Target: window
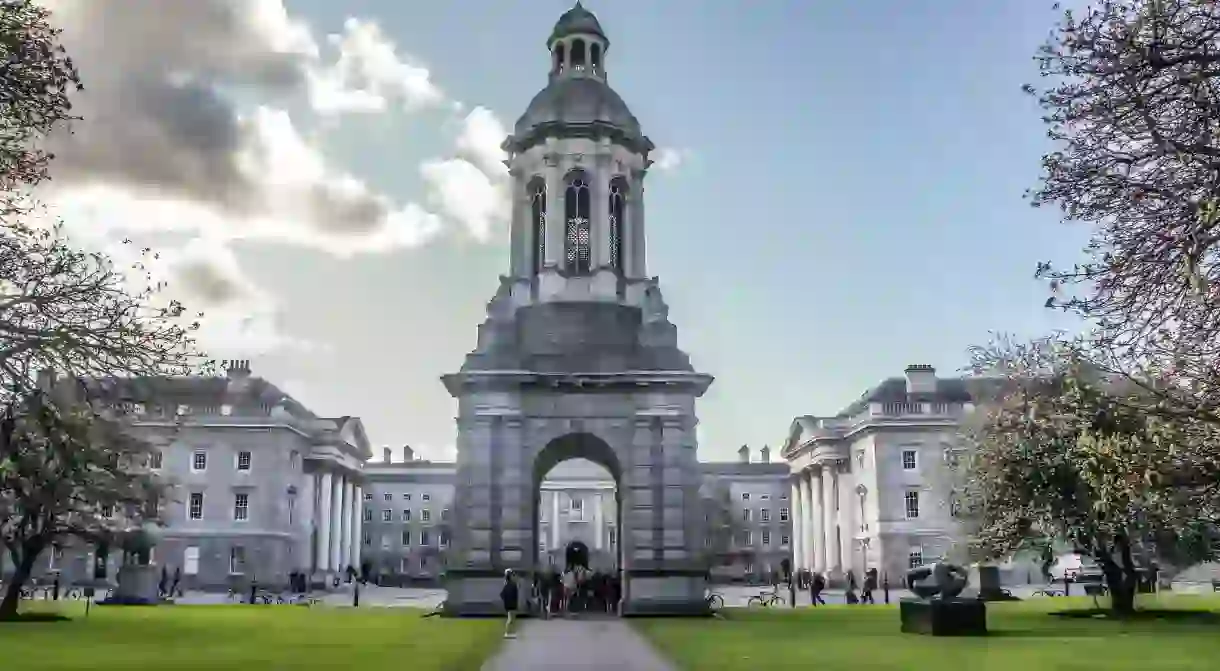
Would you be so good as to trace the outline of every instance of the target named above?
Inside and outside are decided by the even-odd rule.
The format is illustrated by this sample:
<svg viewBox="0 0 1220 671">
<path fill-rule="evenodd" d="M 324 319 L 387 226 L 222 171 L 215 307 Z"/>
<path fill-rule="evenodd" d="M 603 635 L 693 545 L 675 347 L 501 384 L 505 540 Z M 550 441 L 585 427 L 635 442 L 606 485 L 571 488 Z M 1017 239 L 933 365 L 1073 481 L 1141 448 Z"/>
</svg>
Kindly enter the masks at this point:
<svg viewBox="0 0 1220 671">
<path fill-rule="evenodd" d="M 363 500 L 366 501 L 372 501 L 373 499 L 373 494 L 370 492 L 364 492 L 363 496 Z"/>
<path fill-rule="evenodd" d="M 381 537 L 381 542 L 380 542 L 382 550 L 389 550 L 391 543 L 391 537 L 387 534 L 382 534 Z"/>
<path fill-rule="evenodd" d="M 408 546 L 411 544 L 410 537 L 411 539 L 410 531 L 405 531 L 405 530 L 401 532 L 401 544 L 404 546 Z"/>
<path fill-rule="evenodd" d="M 400 573 L 406 573 L 410 571 L 410 559 L 407 557 L 402 557 L 400 560 Z"/>
<path fill-rule="evenodd" d="M 565 193 L 565 267 L 568 273 L 577 275 L 590 273 L 591 267 L 590 236 L 590 188 L 582 174 L 570 177 Z"/>
<path fill-rule="evenodd" d="M 430 543 L 430 535 L 428 530 L 421 530 L 420 535 L 419 541 L 421 546 L 428 546 Z"/>
<path fill-rule="evenodd" d="M 192 458 L 192 464 L 191 469 L 195 472 L 201 472 L 206 470 L 207 466 L 207 453 L 203 451 L 194 451 Z"/>
<path fill-rule="evenodd" d="M 909 552 L 908 559 L 908 567 L 912 569 L 923 565 L 923 558 L 922 549 L 913 549 Z"/>
<path fill-rule="evenodd" d="M 421 510 L 420 519 L 421 522 L 430 522 L 430 510 L 425 508 Z"/>
<path fill-rule="evenodd" d="M 382 511 L 382 522 L 390 522 L 392 519 L 392 510 L 386 509 Z"/>
<path fill-rule="evenodd" d="M 770 532 L 764 531 L 762 534 L 762 544 L 765 546 L 769 546 L 771 541 Z"/>
<path fill-rule="evenodd" d="M 294 471 L 298 470 L 299 464 L 300 454 L 294 450 L 290 452 L 289 459 L 290 469 Z"/>
<path fill-rule="evenodd" d="M 367 546 L 371 544 L 371 536 L 368 532 L 364 532 L 362 535 L 363 544 Z"/>
<path fill-rule="evenodd" d="M 531 181 L 529 190 L 531 209 L 531 220 L 533 224 L 534 245 L 532 247 L 532 260 L 531 265 L 535 274 L 540 273 L 545 262 L 546 236 L 546 192 L 545 181 L 540 177 L 536 177 Z"/>
<path fill-rule="evenodd" d="M 233 546 L 230 551 L 229 566 L 229 573 L 232 575 L 240 575 L 244 573 L 245 563 L 245 549 L 241 546 Z"/>
<path fill-rule="evenodd" d="M 101 508 L 101 517 L 108 519 L 112 519 L 114 515 L 114 509 L 113 505 L 103 505 Z"/>
<path fill-rule="evenodd" d="M 403 495 L 403 499 L 407 501 L 413 500 L 412 499 L 412 495 L 409 493 L 404 493 Z"/>
<path fill-rule="evenodd" d="M 402 509 L 402 521 L 407 522 L 411 521 L 411 509 Z"/>
<path fill-rule="evenodd" d="M 450 512 L 448 508 L 442 509 L 441 518 L 442 521 L 448 521 L 450 517 Z"/>
<path fill-rule="evenodd" d="M 422 501 L 427 502 L 431 500 L 430 494 L 426 493 L 422 495 Z"/>
<path fill-rule="evenodd" d="M 770 513 L 769 509 L 764 508 L 760 509 L 761 521 L 765 523 L 770 521 Z"/>
<path fill-rule="evenodd" d="M 189 546 L 184 549 L 183 562 L 183 574 L 190 576 L 198 575 L 200 550 L 198 546 Z"/>
<path fill-rule="evenodd" d="M 389 502 L 387 501 L 392 501 L 392 494 L 390 493 L 384 493 L 383 496 L 383 500 Z"/>
<path fill-rule="evenodd" d="M 747 522 L 751 521 L 751 509 L 743 509 L 742 512 L 742 521 Z"/>
<path fill-rule="evenodd" d="M 188 508 L 188 515 L 190 520 L 203 520 L 204 493 L 200 492 L 192 492 L 189 497 Z"/>
<path fill-rule="evenodd" d="M 915 519 L 919 517 L 919 491 L 907 491 L 904 496 L 905 510 L 906 519 Z"/>
<path fill-rule="evenodd" d="M 153 450 L 150 454 L 149 463 L 149 467 L 154 470 L 160 470 L 163 466 L 163 453 L 159 450 Z"/>
<path fill-rule="evenodd" d="M 617 536 L 615 527 L 610 527 L 608 530 L 609 544 L 613 547 L 616 543 Z"/>
<path fill-rule="evenodd" d="M 237 454 L 237 458 L 236 469 L 239 471 L 247 472 L 251 470 L 251 462 L 252 456 L 250 451 L 239 451 Z"/>
<path fill-rule="evenodd" d="M 780 496 L 780 500 L 788 500 L 788 494 L 786 493 L 781 493 Z"/>
<path fill-rule="evenodd" d="M 785 507 L 781 507 L 779 511 L 780 519 L 781 522 L 789 522 L 789 509 Z"/>
<path fill-rule="evenodd" d="M 372 509 L 366 507 L 363 511 L 363 521 L 368 522 L 372 522 L 373 513 Z"/>
<path fill-rule="evenodd" d="M 790 545 L 790 535 L 781 535 L 781 546 L 786 547 Z"/>
<path fill-rule="evenodd" d="M 583 518 L 583 500 L 573 495 L 570 499 L 570 510 L 573 516 L 579 518 Z"/>
<path fill-rule="evenodd" d="M 915 470 L 917 466 L 917 451 L 912 449 L 902 450 L 902 465 L 904 470 Z"/>
<path fill-rule="evenodd" d="M 444 548 L 449 546 L 449 534 L 447 530 L 441 529 L 439 533 L 439 545 Z"/>
<path fill-rule="evenodd" d="M 749 546 L 753 544 L 753 539 L 752 532 L 748 531 L 742 533 L 742 545 Z"/>
<path fill-rule="evenodd" d="M 293 492 L 288 493 L 288 507 L 289 521 L 290 525 L 295 523 L 296 494 Z"/>
<path fill-rule="evenodd" d="M 744 501 L 749 501 L 750 499 L 750 493 L 748 492 L 743 492 L 741 495 L 741 499 Z"/>
<path fill-rule="evenodd" d="M 610 188 L 608 210 L 609 215 L 608 222 L 608 238 L 609 261 L 612 268 L 621 273 L 622 269 L 622 247 L 623 231 L 626 221 L 626 181 L 621 177 L 616 177 L 611 181 Z"/>
<path fill-rule="evenodd" d="M 760 500 L 765 501 L 771 500 L 770 499 L 770 495 L 768 494 L 763 494 L 760 496 Z"/>
<path fill-rule="evenodd" d="M 248 519 L 249 493 L 236 493 L 234 500 L 234 514 L 233 519 L 236 521 L 245 521 Z"/>
</svg>

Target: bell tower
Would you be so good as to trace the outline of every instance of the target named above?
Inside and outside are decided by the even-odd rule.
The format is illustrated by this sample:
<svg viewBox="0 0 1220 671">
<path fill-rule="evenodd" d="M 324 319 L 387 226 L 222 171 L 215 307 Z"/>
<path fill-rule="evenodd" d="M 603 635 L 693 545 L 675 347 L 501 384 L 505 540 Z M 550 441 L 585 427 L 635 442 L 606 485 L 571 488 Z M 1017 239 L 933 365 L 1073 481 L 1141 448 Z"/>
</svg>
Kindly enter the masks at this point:
<svg viewBox="0 0 1220 671">
<path fill-rule="evenodd" d="M 457 465 L 451 544 L 447 566 L 448 612 L 459 615 L 496 613 L 502 609 L 498 596 L 505 569 L 528 574 L 539 567 L 539 488 L 547 470 L 562 461 L 578 457 L 602 464 L 615 478 L 618 504 L 616 562 L 624 577 L 625 614 L 706 613 L 701 512 L 699 506 L 695 403 L 713 380 L 695 369 L 679 346 L 657 278 L 646 274 L 644 184 L 653 145 L 621 97 L 608 84 L 609 39 L 596 17 L 579 3 L 561 16 L 547 39 L 546 84 L 530 103 L 503 144 L 512 182 L 511 242 L 508 269 L 490 302 L 475 345 L 458 372 L 443 377 L 446 388 L 458 400 Z"/>
</svg>

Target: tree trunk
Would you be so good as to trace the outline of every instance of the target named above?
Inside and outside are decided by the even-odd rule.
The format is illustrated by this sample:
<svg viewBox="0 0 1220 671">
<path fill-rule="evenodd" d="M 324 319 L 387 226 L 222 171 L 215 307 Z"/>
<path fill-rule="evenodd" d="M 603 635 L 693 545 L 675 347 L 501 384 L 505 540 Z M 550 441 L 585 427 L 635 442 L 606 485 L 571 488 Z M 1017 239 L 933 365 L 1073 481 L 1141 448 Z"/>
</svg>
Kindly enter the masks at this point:
<svg viewBox="0 0 1220 671">
<path fill-rule="evenodd" d="M 39 552 L 29 552 L 28 547 L 23 549 L 20 561 L 17 564 L 9 582 L 5 585 L 5 592 L 0 603 L 0 621 L 17 618 L 21 590 L 32 574 L 34 564 Z"/>
<path fill-rule="evenodd" d="M 1104 575 L 1109 596 L 1112 613 L 1117 616 L 1124 616 L 1134 612 L 1134 592 L 1133 585 L 1128 585 L 1124 571 L 1113 559 L 1112 555 L 1102 547 L 1093 555 Z"/>
</svg>

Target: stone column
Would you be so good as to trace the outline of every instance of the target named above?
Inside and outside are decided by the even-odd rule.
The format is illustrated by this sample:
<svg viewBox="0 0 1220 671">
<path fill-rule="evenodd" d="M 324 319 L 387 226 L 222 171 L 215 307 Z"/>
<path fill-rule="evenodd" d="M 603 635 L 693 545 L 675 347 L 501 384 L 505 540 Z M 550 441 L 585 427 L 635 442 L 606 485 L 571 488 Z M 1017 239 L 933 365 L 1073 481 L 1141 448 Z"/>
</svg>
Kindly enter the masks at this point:
<svg viewBox="0 0 1220 671">
<path fill-rule="evenodd" d="M 533 550 L 530 546 L 534 542 L 533 535 L 532 504 L 533 500 L 532 463 L 528 463 L 528 451 L 521 448 L 525 443 L 522 417 L 512 415 L 498 417 L 493 434 L 499 461 L 496 476 L 500 488 L 499 503 L 500 561 L 505 568 L 527 570 L 532 568 Z"/>
<path fill-rule="evenodd" d="M 316 556 L 316 567 L 318 571 L 326 572 L 331 570 L 331 533 L 333 521 L 332 516 L 333 474 L 329 472 L 322 472 L 320 479 L 320 496 L 318 509 L 319 513 L 317 528 L 315 552 Z"/>
<path fill-rule="evenodd" d="M 604 523 L 604 519 L 602 507 L 604 502 L 602 494 L 599 490 L 594 496 L 594 517 L 595 549 L 599 550 L 603 549 Z"/>
<path fill-rule="evenodd" d="M 362 563 L 363 532 L 363 491 L 361 486 L 355 486 L 354 493 L 353 515 L 352 517 L 354 530 L 351 548 L 352 565 L 359 571 Z"/>
<path fill-rule="evenodd" d="M 822 470 L 821 484 L 823 513 L 822 517 L 823 531 L 823 555 L 825 559 L 827 572 L 833 572 L 838 566 L 838 559 L 835 547 L 835 514 L 833 497 L 834 489 L 832 482 L 834 477 L 833 468 L 833 463 L 827 463 Z"/>
<path fill-rule="evenodd" d="M 592 219 L 590 228 L 591 238 L 591 267 L 595 271 L 610 264 L 609 245 L 609 211 L 608 202 L 610 171 L 610 155 L 600 154 L 595 157 L 595 167 L 587 172 L 590 179 L 590 196 L 592 200 L 590 211 Z"/>
<path fill-rule="evenodd" d="M 559 548 L 560 544 L 559 518 L 560 514 L 560 498 L 558 490 L 550 490 L 552 512 L 550 533 L 551 538 L 549 550 L 554 550 Z"/>
<path fill-rule="evenodd" d="M 311 573 L 315 566 L 314 551 L 314 540 L 316 513 L 316 498 L 317 494 L 316 483 L 317 474 L 312 473 L 305 473 L 298 505 L 301 517 L 299 523 L 304 537 L 303 550 L 300 555 L 297 568 Z"/>
<path fill-rule="evenodd" d="M 647 277 L 644 193 L 644 184 L 645 170 L 637 170 L 632 173 L 629 199 L 623 236 L 627 256 L 624 257 L 625 271 L 629 277 L 640 279 Z"/>
<path fill-rule="evenodd" d="M 824 563 L 819 561 L 818 550 L 821 544 L 817 536 L 817 532 L 820 526 L 817 522 L 818 506 L 814 499 L 814 471 L 810 469 L 801 473 L 801 489 L 803 516 L 802 521 L 803 552 L 811 570 L 820 572 L 824 570 Z"/>
<path fill-rule="evenodd" d="M 342 474 L 336 474 L 332 479 L 331 495 L 330 530 L 330 543 L 329 547 L 330 559 L 330 566 L 332 571 L 338 573 L 343 570 L 341 551 L 342 539 L 342 532 L 344 480 Z"/>
<path fill-rule="evenodd" d="M 807 506 L 810 510 L 812 522 L 811 527 L 813 531 L 811 542 L 813 543 L 815 560 L 819 572 L 825 572 L 828 568 L 828 564 L 824 518 L 825 520 L 824 487 L 820 469 L 810 472 L 811 483 L 810 498 L 806 500 Z"/>
<path fill-rule="evenodd" d="M 808 560 L 803 547 L 803 509 L 802 476 L 798 472 L 792 476 L 790 499 L 792 505 L 789 518 L 791 523 L 792 535 L 790 541 L 793 557 L 793 566 L 794 570 L 809 568 Z"/>
<path fill-rule="evenodd" d="M 559 157 L 552 154 L 553 150 L 547 149 L 545 176 L 547 193 L 547 212 L 544 266 L 562 268 L 564 256 L 564 241 L 566 226 L 564 215 L 564 189 L 563 175 Z"/>
<path fill-rule="evenodd" d="M 344 534 L 341 555 L 341 561 L 344 568 L 354 565 L 352 559 L 353 536 L 355 528 L 355 511 L 356 507 L 354 482 L 349 478 L 345 478 L 345 490 L 344 494 L 345 502 L 343 525 Z"/>
</svg>

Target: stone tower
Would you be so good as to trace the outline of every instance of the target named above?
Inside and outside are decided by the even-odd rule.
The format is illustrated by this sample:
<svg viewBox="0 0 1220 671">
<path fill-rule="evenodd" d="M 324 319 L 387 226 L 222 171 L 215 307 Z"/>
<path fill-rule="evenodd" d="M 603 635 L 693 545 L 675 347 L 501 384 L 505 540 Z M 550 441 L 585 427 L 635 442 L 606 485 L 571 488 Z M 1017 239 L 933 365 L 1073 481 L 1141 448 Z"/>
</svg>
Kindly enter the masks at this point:
<svg viewBox="0 0 1220 671">
<path fill-rule="evenodd" d="M 476 348 L 467 356 L 459 372 L 443 377 L 448 391 L 459 400 L 457 476 L 452 539 L 447 562 L 448 611 L 453 614 L 486 614 L 501 611 L 498 594 L 507 568 L 527 575 L 538 566 L 538 488 L 550 467 L 570 458 L 588 459 L 604 466 L 617 481 L 619 513 L 617 560 L 623 576 L 624 614 L 705 612 L 697 451 L 695 402 L 712 382 L 711 376 L 696 372 L 678 343 L 657 279 L 647 275 L 644 188 L 652 144 L 627 106 L 608 83 L 609 40 L 595 16 L 578 3 L 561 16 L 546 42 L 550 53 L 548 84 L 535 96 L 504 143 L 512 182 L 511 250 L 508 268 L 479 328 Z"/>
</svg>

